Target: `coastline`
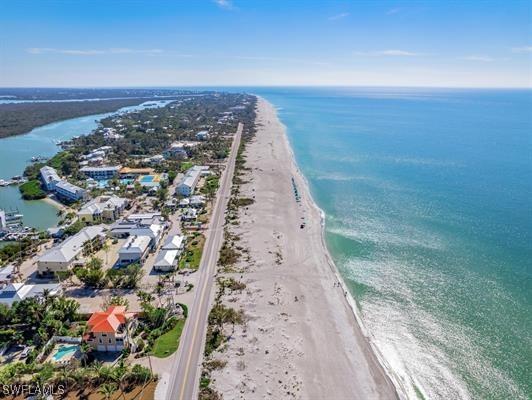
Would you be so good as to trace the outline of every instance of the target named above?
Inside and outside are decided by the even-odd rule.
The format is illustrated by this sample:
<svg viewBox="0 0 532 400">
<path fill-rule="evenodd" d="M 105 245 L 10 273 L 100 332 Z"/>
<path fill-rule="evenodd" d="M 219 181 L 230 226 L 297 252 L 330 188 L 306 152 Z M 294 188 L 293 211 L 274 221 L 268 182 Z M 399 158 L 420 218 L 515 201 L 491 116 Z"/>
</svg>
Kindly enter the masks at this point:
<svg viewBox="0 0 532 400">
<path fill-rule="evenodd" d="M 404 400 L 408 398 L 404 389 L 398 377 L 394 374 L 393 370 L 380 350 L 375 344 L 370 333 L 365 326 L 359 309 L 354 298 L 346 284 L 333 259 L 326 243 L 326 214 L 317 204 L 313 198 L 310 189 L 310 185 L 307 179 L 297 164 L 296 158 L 291 145 L 286 130 L 286 126 L 280 122 L 283 127 L 284 137 L 287 143 L 288 149 L 291 155 L 291 159 L 296 169 L 298 176 L 305 183 L 302 186 L 306 196 L 310 199 L 310 203 L 320 215 L 321 235 L 321 239 L 322 249 L 328 262 L 331 272 L 345 294 L 345 300 L 352 313 L 358 327 L 364 337 L 374 356 L 388 378 L 394 386 L 396 394 L 399 399 Z M 258 95 L 257 97 L 267 102 L 271 105 L 268 101 Z"/>
<path fill-rule="evenodd" d="M 240 307 L 249 318 L 243 328 L 237 328 L 223 356 L 230 361 L 224 369 L 213 374 L 213 387 L 225 397 L 247 399 L 276 398 L 319 399 L 323 398 L 388 399 L 402 398 L 396 388 L 397 382 L 389 372 L 382 357 L 374 348 L 356 310 L 356 306 L 333 262 L 325 243 L 324 230 L 324 215 L 312 199 L 307 181 L 298 167 L 283 124 L 279 121 L 275 108 L 258 95 L 257 118 L 258 132 L 246 149 L 247 167 L 251 169 L 250 181 L 241 186 L 242 194 L 256 199 L 240 216 L 241 225 L 233 230 L 249 250 L 249 266 L 241 264 L 243 274 L 238 274 L 247 286 L 246 292 L 232 298 L 231 303 Z M 302 197 L 298 203 L 294 198 L 293 181 Z M 305 228 L 299 227 L 302 220 Z"/>
</svg>

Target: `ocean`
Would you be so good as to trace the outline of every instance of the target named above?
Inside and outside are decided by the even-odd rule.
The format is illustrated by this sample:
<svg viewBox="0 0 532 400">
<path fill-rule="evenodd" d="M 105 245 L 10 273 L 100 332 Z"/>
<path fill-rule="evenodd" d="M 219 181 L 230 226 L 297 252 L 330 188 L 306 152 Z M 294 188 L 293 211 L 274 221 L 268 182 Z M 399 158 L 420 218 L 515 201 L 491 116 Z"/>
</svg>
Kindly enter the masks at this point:
<svg viewBox="0 0 532 400">
<path fill-rule="evenodd" d="M 270 101 L 278 108 L 280 120 L 284 123 L 299 166 L 309 182 L 314 199 L 326 215 L 326 239 L 333 258 L 361 310 L 365 326 L 410 398 L 443 399 L 528 399 L 532 397 L 532 100 L 531 90 L 386 89 L 362 88 L 246 88 Z"/>
</svg>

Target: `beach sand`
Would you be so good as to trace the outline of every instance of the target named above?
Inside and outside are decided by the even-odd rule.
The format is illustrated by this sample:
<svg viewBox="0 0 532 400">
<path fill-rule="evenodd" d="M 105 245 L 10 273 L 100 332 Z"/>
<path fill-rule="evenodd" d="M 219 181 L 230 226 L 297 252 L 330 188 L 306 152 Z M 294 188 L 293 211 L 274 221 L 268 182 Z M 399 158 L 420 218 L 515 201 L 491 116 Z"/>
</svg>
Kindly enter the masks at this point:
<svg viewBox="0 0 532 400">
<path fill-rule="evenodd" d="M 246 324 L 237 327 L 224 352 L 215 353 L 215 358 L 227 360 L 227 366 L 213 372 L 211 386 L 227 399 L 396 399 L 398 393 L 379 362 L 350 307 L 350 298 L 338 279 L 324 243 L 320 210 L 314 204 L 305 181 L 298 170 L 283 126 L 278 119 L 274 107 L 263 99 L 259 99 L 257 121 L 259 126 L 256 136 L 248 145 L 246 167 L 252 168 L 243 179 L 250 181 L 241 185 L 241 197 L 254 197 L 255 202 L 240 211 L 240 225 L 230 230 L 241 237 L 238 245 L 249 249 L 250 261 L 242 260 L 237 265 L 243 272 L 220 275 L 236 277 L 248 286 L 239 294 L 232 294 L 224 300 L 233 307 L 242 309 L 247 317 Z M 292 177 L 302 200 L 296 203 Z"/>
</svg>

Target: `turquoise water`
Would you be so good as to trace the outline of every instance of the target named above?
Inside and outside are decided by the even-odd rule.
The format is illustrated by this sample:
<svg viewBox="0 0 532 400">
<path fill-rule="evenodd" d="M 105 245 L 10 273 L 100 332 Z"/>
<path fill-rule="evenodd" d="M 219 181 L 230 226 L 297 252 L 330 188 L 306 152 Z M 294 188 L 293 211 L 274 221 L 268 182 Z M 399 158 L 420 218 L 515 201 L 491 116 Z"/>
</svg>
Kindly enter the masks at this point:
<svg viewBox="0 0 532 400">
<path fill-rule="evenodd" d="M 279 108 L 279 116 L 285 125 L 299 165 L 309 181 L 314 198 L 326 214 L 326 230 L 328 245 L 336 263 L 360 307 L 365 323 L 376 343 L 411 398 L 454 399 L 526 399 L 532 397 L 531 361 L 532 357 L 532 91 L 373 89 L 258 89 L 247 89 L 263 96 Z"/>
<path fill-rule="evenodd" d="M 57 350 L 53 356 L 54 361 L 58 361 L 60 360 L 64 357 L 71 354 L 75 353 L 79 347 L 79 345 L 61 345 Z"/>
<path fill-rule="evenodd" d="M 105 113 L 76 118 L 49 124 L 34 129 L 26 134 L 0 139 L 0 179 L 8 179 L 16 175 L 21 175 L 32 156 L 52 157 L 61 149 L 55 144 L 59 141 L 71 139 L 72 137 L 91 133 L 98 125 L 98 121 L 116 113 Z M 55 225 L 58 221 L 57 210 L 54 206 L 42 201 L 25 201 L 21 199 L 18 187 L 12 186 L 10 187 L 0 187 L 0 209 L 13 210 L 18 209 L 24 216 L 24 225 L 44 229 Z M 155 102 L 158 107 L 167 104 L 172 100 L 162 100 L 156 102 L 150 101 L 137 106 L 124 107 L 117 111 L 121 113 L 152 107 Z"/>
<path fill-rule="evenodd" d="M 154 180 L 154 176 L 150 175 L 145 175 L 140 178 L 140 182 L 143 183 L 152 183 Z"/>
</svg>

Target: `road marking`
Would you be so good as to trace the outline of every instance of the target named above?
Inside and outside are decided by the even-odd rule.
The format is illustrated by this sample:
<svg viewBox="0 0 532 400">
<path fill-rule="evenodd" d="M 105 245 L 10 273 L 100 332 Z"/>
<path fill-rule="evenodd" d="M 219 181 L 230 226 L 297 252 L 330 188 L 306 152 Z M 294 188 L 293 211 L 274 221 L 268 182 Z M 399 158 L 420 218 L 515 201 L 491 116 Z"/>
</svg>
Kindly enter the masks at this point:
<svg viewBox="0 0 532 400">
<path fill-rule="evenodd" d="M 239 134 L 238 129 L 231 150 L 231 158 L 228 163 L 228 167 L 224 172 L 221 187 L 221 191 L 219 197 L 217 197 L 214 211 L 215 217 L 211 222 L 211 231 L 212 235 L 209 235 L 208 240 L 216 244 L 216 240 L 220 230 L 216 227 L 221 221 L 224 214 L 222 213 L 224 200 L 227 200 L 230 196 L 224 195 L 223 191 L 229 189 L 225 186 L 228 185 L 229 175 L 233 175 L 238 151 L 236 140 L 241 134 L 242 128 Z M 201 296 L 199 305 L 197 309 L 196 317 L 190 343 L 188 357 L 185 366 L 183 381 L 180 390 L 179 399 L 183 399 L 184 393 L 187 386 L 187 382 L 190 369 L 191 360 L 194 352 L 193 348 L 195 344 L 205 298 L 205 293 L 210 279 L 214 277 L 209 273 L 209 269 L 204 268 L 202 272 L 206 277 L 200 291 L 198 292 Z M 206 254 L 205 265 L 207 268 L 211 264 L 213 253 L 213 246 L 209 243 L 208 249 L 208 254 Z M 240 123 L 238 128 L 242 127 Z M 179 365 L 176 370 L 179 371 Z M 173 389 L 170 389 L 170 395 Z"/>
</svg>

